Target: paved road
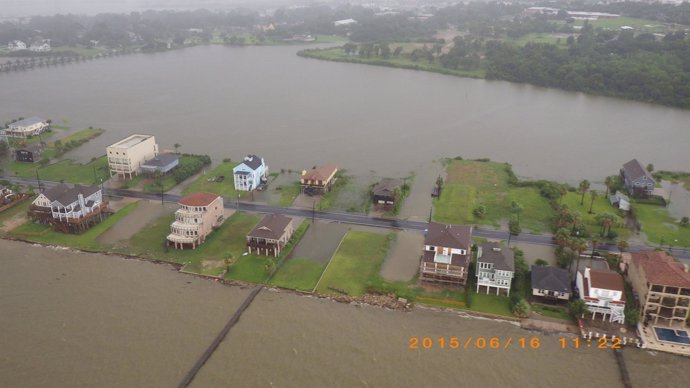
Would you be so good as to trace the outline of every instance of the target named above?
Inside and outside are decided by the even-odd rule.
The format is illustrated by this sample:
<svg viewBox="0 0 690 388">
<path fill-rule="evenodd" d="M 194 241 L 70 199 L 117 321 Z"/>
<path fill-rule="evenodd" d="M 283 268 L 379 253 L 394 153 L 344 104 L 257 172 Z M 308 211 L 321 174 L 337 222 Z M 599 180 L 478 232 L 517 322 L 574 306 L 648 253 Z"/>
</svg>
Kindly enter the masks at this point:
<svg viewBox="0 0 690 388">
<path fill-rule="evenodd" d="M 231 209 L 237 209 L 250 212 L 267 213 L 276 213 L 291 216 L 326 220 L 344 223 L 394 229 L 418 230 L 423 231 L 428 227 L 426 222 L 402 220 L 394 218 L 381 218 L 358 214 L 317 211 L 299 208 L 285 208 L 253 203 L 224 200 L 224 207 Z M 182 196 L 170 194 L 158 194 L 122 189 L 107 189 L 105 195 L 128 197 L 151 200 L 161 200 L 165 202 L 177 203 Z M 550 235 L 538 235 L 526 233 L 521 233 L 520 235 L 511 237 L 511 241 L 550 246 L 555 246 Z M 508 232 L 479 228 L 474 228 L 473 235 L 480 237 L 494 239 L 508 239 Z M 690 250 L 676 248 L 672 252 L 675 257 L 690 260 Z M 616 244 L 606 244 L 600 243 L 597 250 L 619 252 Z M 12 182 L 36 186 L 36 181 L 16 178 L 4 178 Z M 643 245 L 630 246 L 629 251 L 647 250 L 656 248 Z M 44 188 L 49 188 L 59 183 L 58 182 L 41 181 Z"/>
</svg>

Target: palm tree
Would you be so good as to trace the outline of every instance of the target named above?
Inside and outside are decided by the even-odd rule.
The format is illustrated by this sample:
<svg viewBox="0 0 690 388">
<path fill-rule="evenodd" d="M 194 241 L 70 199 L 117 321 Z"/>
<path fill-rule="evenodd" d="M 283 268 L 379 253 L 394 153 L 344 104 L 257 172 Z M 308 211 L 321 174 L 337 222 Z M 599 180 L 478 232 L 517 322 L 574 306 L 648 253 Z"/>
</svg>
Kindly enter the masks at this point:
<svg viewBox="0 0 690 388">
<path fill-rule="evenodd" d="M 586 193 L 589 190 L 590 186 L 590 182 L 589 181 L 585 179 L 586 180 L 581 181 L 578 189 L 581 194 L 582 194 L 581 201 L 581 205 L 583 205 L 585 192 Z"/>
<path fill-rule="evenodd" d="M 611 226 L 616 223 L 616 216 L 610 213 L 606 212 L 601 214 L 597 215 L 596 220 L 601 224 L 602 228 L 600 234 L 605 237 L 610 231 Z"/>
<path fill-rule="evenodd" d="M 181 146 L 181 144 L 177 143 L 176 142 L 173 146 L 175 149 L 176 154 L 179 154 L 178 150 Z"/>
<path fill-rule="evenodd" d="M 591 197 L 591 201 L 589 211 L 589 212 L 587 213 L 592 214 L 593 204 L 598 195 L 596 191 L 595 190 L 591 190 L 590 193 Z"/>
<path fill-rule="evenodd" d="M 629 243 L 625 240 L 622 239 L 618 241 L 617 246 L 620 252 L 618 263 L 620 263 L 620 260 L 622 256 L 622 253 L 628 249 L 629 247 Z"/>
<path fill-rule="evenodd" d="M 573 251 L 577 252 L 577 262 L 575 274 L 579 271 L 580 256 L 587 248 L 587 243 L 584 239 L 578 238 L 573 238 L 570 242 L 570 247 Z"/>
</svg>

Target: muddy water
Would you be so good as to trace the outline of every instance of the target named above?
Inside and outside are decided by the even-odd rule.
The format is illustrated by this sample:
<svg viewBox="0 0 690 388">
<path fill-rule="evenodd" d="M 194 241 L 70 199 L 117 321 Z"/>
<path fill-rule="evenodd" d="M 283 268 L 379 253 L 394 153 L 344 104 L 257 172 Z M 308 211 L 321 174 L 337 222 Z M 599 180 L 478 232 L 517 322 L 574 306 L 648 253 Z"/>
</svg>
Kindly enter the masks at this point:
<svg viewBox="0 0 690 388">
<path fill-rule="evenodd" d="M 178 206 L 174 204 L 168 203 L 161 205 L 160 202 L 156 202 L 141 200 L 138 205 L 137 209 L 128 215 L 109 229 L 104 233 L 98 237 L 98 241 L 105 244 L 115 244 L 123 240 L 127 240 L 133 236 L 145 226 L 163 216 L 174 212 Z"/>
<path fill-rule="evenodd" d="M 380 273 L 383 278 L 389 281 L 407 281 L 412 279 L 417 272 L 419 265 L 421 252 L 420 248 L 423 244 L 424 238 L 423 233 L 416 231 L 402 231 L 397 233 L 395 241 L 392 244 L 390 251 L 383 264 Z"/>
<path fill-rule="evenodd" d="M 300 241 L 291 254 L 290 258 L 310 259 L 325 265 L 330 260 L 348 229 L 348 226 L 343 224 L 320 221 L 316 220 L 310 227 Z"/>
<path fill-rule="evenodd" d="M 668 181 L 662 181 L 662 186 L 670 196 L 670 203 L 668 207 L 669 214 L 673 217 L 677 219 L 684 217 L 690 217 L 690 191 L 686 190 L 682 183 L 678 184 L 673 184 Z"/>
<path fill-rule="evenodd" d="M 622 387 L 613 355 L 607 350 L 561 349 L 557 337 L 524 331 L 509 323 L 463 318 L 459 314 L 420 309 L 407 313 L 344 304 L 263 290 L 193 382 L 194 387 L 239 386 L 254 387 L 437 386 L 574 387 L 590 385 L 594 377 L 600 387 Z M 3 386 L 42 387 L 98 386 L 103 387 L 175 387 L 249 291 L 177 273 L 168 266 L 99 255 L 58 251 L 0 240 L 0 312 L 0 374 Z M 690 359 L 629 349 L 624 352 L 635 386 L 685 387 L 690 376 Z M 496 336 L 502 339 L 539 336 L 542 346 L 537 350 L 508 349 L 492 350 L 409 350 L 408 343 L 410 336 L 438 338 Z"/>
<path fill-rule="evenodd" d="M 411 190 L 402 207 L 399 214 L 400 218 L 421 221 L 428 220 L 431 207 L 431 193 L 434 186 L 439 175 L 445 175 L 444 166 L 439 162 L 427 162 L 414 167 L 415 176 L 411 186 Z"/>
</svg>

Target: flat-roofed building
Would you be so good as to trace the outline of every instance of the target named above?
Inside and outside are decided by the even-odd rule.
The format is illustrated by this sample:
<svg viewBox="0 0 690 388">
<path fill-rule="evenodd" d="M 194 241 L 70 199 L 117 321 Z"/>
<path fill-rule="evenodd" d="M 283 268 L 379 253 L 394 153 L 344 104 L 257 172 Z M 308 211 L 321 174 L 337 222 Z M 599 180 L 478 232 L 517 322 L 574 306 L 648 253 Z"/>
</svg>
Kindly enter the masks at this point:
<svg viewBox="0 0 690 388">
<path fill-rule="evenodd" d="M 151 160 L 158 156 L 158 145 L 156 144 L 155 137 L 151 135 L 134 134 L 122 140 L 107 147 L 106 152 L 111 176 L 115 175 L 125 178 L 131 178 L 137 175 L 141 172 L 141 167 L 147 160 Z"/>
<path fill-rule="evenodd" d="M 5 135 L 9 137 L 26 138 L 37 135 L 48 129 L 50 125 L 47 120 L 34 116 L 11 123 L 5 131 Z"/>
</svg>

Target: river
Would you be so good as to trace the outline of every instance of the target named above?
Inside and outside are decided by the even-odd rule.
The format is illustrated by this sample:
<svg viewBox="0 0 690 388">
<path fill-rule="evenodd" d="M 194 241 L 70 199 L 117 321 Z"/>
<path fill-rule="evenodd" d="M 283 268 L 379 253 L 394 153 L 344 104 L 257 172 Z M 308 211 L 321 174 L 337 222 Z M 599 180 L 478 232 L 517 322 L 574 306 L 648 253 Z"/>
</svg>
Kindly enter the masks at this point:
<svg viewBox="0 0 690 388">
<path fill-rule="evenodd" d="M 623 163 L 635 157 L 660 169 L 687 170 L 690 163 L 690 111 L 498 81 L 466 79 L 424 72 L 305 59 L 294 55 L 301 47 L 243 47 L 204 46 L 153 54 L 139 54 L 0 75 L 0 120 L 35 115 L 52 118 L 57 124 L 66 118 L 73 127 L 101 126 L 109 132 L 68 155 L 83 161 L 104 153 L 104 146 L 134 132 L 154 133 L 161 147 L 171 149 L 174 143 L 182 143 L 181 152 L 207 153 L 217 161 L 228 156 L 236 160 L 248 152 L 260 154 L 273 167 L 299 170 L 330 161 L 354 173 L 401 177 L 440 158 L 459 156 L 511 162 L 519 176 L 563 180 L 574 183 L 584 178 L 597 182 L 617 171 Z"/>
<path fill-rule="evenodd" d="M 561 349 L 557 336 L 525 331 L 510 323 L 464 317 L 459 314 L 420 308 L 405 312 L 345 304 L 266 289 L 261 292 L 191 384 L 196 387 L 282 387 L 331 386 L 354 387 L 431 386 L 581 387 L 596 381 L 598 386 L 613 387 L 622 386 L 614 357 L 609 349 Z M 249 292 L 248 290 L 178 273 L 167 265 L 117 257 L 58 250 L 0 239 L 0 326 L 0 373 L 5 387 L 97 386 L 102 387 L 168 387 L 177 385 Z M 666 387 L 684 387 L 690 377 L 688 358 L 627 348 L 624 352 L 636 387 L 662 383 Z M 516 348 L 489 350 L 408 350 L 409 337 L 455 337 L 540 338 L 541 348 L 533 350 Z"/>
</svg>

